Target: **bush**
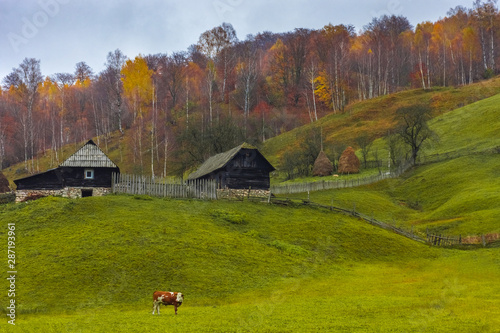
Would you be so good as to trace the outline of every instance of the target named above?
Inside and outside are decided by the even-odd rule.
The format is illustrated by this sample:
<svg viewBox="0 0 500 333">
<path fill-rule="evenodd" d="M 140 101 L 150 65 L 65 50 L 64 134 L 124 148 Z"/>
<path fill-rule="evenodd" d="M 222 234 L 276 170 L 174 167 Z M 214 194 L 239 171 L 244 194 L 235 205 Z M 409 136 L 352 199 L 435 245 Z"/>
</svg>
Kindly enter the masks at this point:
<svg viewBox="0 0 500 333">
<path fill-rule="evenodd" d="M 494 70 L 492 69 L 486 69 L 484 73 L 483 74 L 483 78 L 486 79 L 490 79 L 494 77 L 495 75 Z"/>
<path fill-rule="evenodd" d="M 14 192 L 10 192 L 12 193 L 4 193 L 0 194 L 0 204 L 5 204 L 13 202 L 15 202 L 15 200 L 16 196 Z"/>
</svg>

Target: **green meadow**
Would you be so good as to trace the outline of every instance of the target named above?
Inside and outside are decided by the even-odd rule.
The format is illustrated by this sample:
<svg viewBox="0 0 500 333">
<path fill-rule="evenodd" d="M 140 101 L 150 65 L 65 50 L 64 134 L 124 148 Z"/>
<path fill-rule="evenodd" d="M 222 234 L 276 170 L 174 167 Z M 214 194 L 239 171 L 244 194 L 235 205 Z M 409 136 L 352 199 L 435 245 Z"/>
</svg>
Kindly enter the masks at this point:
<svg viewBox="0 0 500 333">
<path fill-rule="evenodd" d="M 28 332 L 152 332 L 161 329 L 168 332 L 315 332 L 319 331 L 396 332 L 496 332 L 500 324 L 500 261 L 497 247 L 470 251 L 430 247 L 368 224 L 361 220 L 324 210 L 305 207 L 279 207 L 265 203 L 220 201 L 214 202 L 158 199 L 142 196 L 109 196 L 74 200 L 51 197 L 23 204 L 0 206 L 1 223 L 16 223 L 17 236 L 16 327 L 9 326 L 6 316 L 1 324 L 2 330 Z M 152 293 L 155 289 L 183 291 L 186 300 L 175 317 L 173 307 L 162 307 L 160 316 L 152 316 Z M 5 292 L 1 298 L 2 305 L 9 300 Z M 5 227 L 1 232 L 5 243 Z"/>
</svg>

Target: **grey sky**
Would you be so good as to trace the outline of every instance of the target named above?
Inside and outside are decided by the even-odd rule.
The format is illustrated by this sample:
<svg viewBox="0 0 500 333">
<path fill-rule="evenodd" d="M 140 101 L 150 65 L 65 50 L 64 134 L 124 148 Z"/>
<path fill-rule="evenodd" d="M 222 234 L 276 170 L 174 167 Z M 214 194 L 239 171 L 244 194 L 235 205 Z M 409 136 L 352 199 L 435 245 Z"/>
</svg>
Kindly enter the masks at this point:
<svg viewBox="0 0 500 333">
<path fill-rule="evenodd" d="M 103 70 L 107 53 L 118 48 L 131 59 L 142 53 L 143 55 L 187 50 L 190 45 L 196 43 L 201 33 L 225 22 L 232 23 L 240 40 L 244 40 L 247 35 L 265 31 L 284 32 L 299 28 L 318 29 L 329 23 L 336 24 L 353 24 L 358 32 L 375 17 L 394 14 L 406 16 L 413 26 L 426 20 L 434 22 L 445 16 L 448 10 L 459 5 L 471 8 L 473 0 L 279 0 L 272 1 L 258 0 L 141 0 L 0 0 L 0 80 L 10 73 L 13 67 L 18 67 L 25 57 L 41 59 L 42 74 L 46 76 L 59 72 L 74 72 L 75 64 L 83 60 L 97 73 Z"/>
</svg>

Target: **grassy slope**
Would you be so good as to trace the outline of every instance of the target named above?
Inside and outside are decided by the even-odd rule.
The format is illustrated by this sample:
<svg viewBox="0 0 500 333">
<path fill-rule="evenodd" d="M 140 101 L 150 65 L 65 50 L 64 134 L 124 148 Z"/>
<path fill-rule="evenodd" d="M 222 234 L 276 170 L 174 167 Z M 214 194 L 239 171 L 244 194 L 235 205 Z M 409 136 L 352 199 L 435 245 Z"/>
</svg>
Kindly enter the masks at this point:
<svg viewBox="0 0 500 333">
<path fill-rule="evenodd" d="M 357 331 L 454 331 L 489 332 L 500 324 L 500 288 L 496 282 L 500 274 L 497 249 L 463 251 L 431 248 L 342 215 L 301 207 L 287 208 L 255 203 L 190 201 L 151 199 L 145 197 L 112 196 L 104 198 L 87 198 L 76 200 L 48 198 L 25 204 L 0 207 L 0 217 L 3 223 L 15 221 L 17 229 L 18 280 L 17 284 L 18 324 L 25 332 L 92 331 L 155 331 L 159 325 L 168 325 L 171 331 L 315 331 L 319 329 Z M 186 302 L 175 319 L 172 308 L 164 308 L 160 317 L 151 317 L 151 294 L 154 289 L 180 290 L 186 294 Z M 7 299 L 5 294 L 0 297 L 3 305 Z"/>
<path fill-rule="evenodd" d="M 466 252 L 432 248 L 371 226 L 361 221 L 329 212 L 301 207 L 285 208 L 256 203 L 188 201 L 151 199 L 144 197 L 112 196 L 75 200 L 48 198 L 27 204 L 2 206 L 0 212 L 2 223 L 16 221 L 17 237 L 18 279 L 17 283 L 18 325 L 26 332 L 55 332 L 73 330 L 88 332 L 128 331 L 133 332 L 156 331 L 161 324 L 173 331 L 207 332 L 214 331 L 254 331 L 279 332 L 331 330 L 362 331 L 451 331 L 492 332 L 500 323 L 500 288 L 496 282 L 500 274 L 497 248 Z M 151 317 L 151 294 L 154 289 L 180 290 L 186 294 L 186 302 L 175 319 L 172 308 L 164 308 L 160 317 Z M 3 305 L 7 299 L 5 294 L 0 297 Z"/>
<path fill-rule="evenodd" d="M 425 154 L 441 154 L 451 152 L 478 152 L 495 147 L 500 147 L 500 94 L 488 98 L 483 100 L 434 118 L 430 123 L 431 128 L 435 131 L 439 138 L 439 141 L 426 149 Z"/>
<path fill-rule="evenodd" d="M 435 116 L 441 115 L 450 111 L 500 93 L 500 77 L 491 80 L 457 88 L 436 88 L 430 91 L 416 90 L 406 91 L 356 103 L 348 106 L 344 114 L 332 114 L 324 117 L 315 123 L 303 126 L 270 139 L 264 143 L 262 150 L 264 154 L 274 165 L 278 166 L 282 156 L 286 151 L 298 148 L 310 131 L 322 128 L 325 139 L 325 150 L 328 151 L 332 145 L 344 144 L 356 147 L 356 139 L 362 135 L 367 135 L 373 140 L 385 136 L 390 129 L 395 125 L 394 119 L 396 110 L 400 107 L 420 103 L 431 105 Z"/>
<path fill-rule="evenodd" d="M 417 231 L 424 232 L 428 227 L 431 232 L 452 235 L 466 235 L 496 233 L 500 233 L 500 224 L 498 223 L 500 195 L 500 155 L 475 155 L 462 157 L 444 162 L 426 165 L 411 171 L 400 178 L 387 180 L 374 184 L 357 188 L 335 190 L 310 193 L 310 200 L 328 205 L 332 204 L 332 199 L 334 205 L 351 209 L 356 205 L 356 210 L 360 212 L 386 222 L 405 226 L 409 229 L 412 225 Z M 305 198 L 305 194 L 288 195 L 288 197 Z"/>
<path fill-rule="evenodd" d="M 2 211 L 2 222 L 17 222 L 19 254 L 19 271 L 26 275 L 19 286 L 25 292 L 18 298 L 27 311 L 45 311 L 63 304 L 72 309 L 81 307 L 119 303 L 136 303 L 156 288 L 169 288 L 182 290 L 188 294 L 192 304 L 202 304 L 212 297 L 228 297 L 236 293 L 260 288 L 288 276 L 307 276 L 309 272 L 321 273 L 324 264 L 329 264 L 323 268 L 329 272 L 330 265 L 347 258 L 351 261 L 396 260 L 400 253 L 408 251 L 407 258 L 433 253 L 423 246 L 418 246 L 413 253 L 413 243 L 407 240 L 344 216 L 304 209 L 287 209 L 258 204 L 243 204 L 232 202 L 170 201 L 157 199 L 143 200 L 120 196 L 113 196 L 105 198 L 91 198 L 73 201 L 64 199 L 47 198 L 28 204 L 9 206 Z M 74 285 L 79 285 L 80 295 L 77 299 L 70 292 Z M 37 300 L 28 302 L 23 296 L 31 298 Z"/>
<path fill-rule="evenodd" d="M 311 200 L 330 205 L 333 198 L 335 205 L 351 208 L 355 202 L 358 210 L 364 213 L 389 222 L 415 226 L 418 230 L 423 231 L 428 227 L 432 231 L 455 235 L 461 234 L 500 233 L 500 225 L 497 217 L 500 213 L 500 208 L 497 203 L 500 202 L 500 155 L 495 153 L 500 145 L 500 114 L 499 108 L 500 94 L 433 118 L 429 126 L 437 133 L 440 139 L 424 150 L 423 155 L 457 153 L 465 156 L 438 163 L 433 163 L 419 167 L 400 178 L 365 187 L 335 191 L 326 191 L 311 194 Z M 383 150 L 383 140 L 378 140 L 373 146 Z M 303 193 L 294 197 L 304 197 Z"/>
</svg>

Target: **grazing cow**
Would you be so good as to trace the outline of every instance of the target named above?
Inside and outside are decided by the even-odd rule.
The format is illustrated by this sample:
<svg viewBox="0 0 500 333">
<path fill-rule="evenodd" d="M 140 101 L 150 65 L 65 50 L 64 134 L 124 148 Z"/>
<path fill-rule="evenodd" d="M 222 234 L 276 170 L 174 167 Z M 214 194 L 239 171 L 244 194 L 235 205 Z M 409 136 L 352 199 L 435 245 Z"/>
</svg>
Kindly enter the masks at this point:
<svg viewBox="0 0 500 333">
<path fill-rule="evenodd" d="M 156 308 L 158 316 L 160 313 L 160 304 L 167 305 L 174 305 L 175 313 L 177 316 L 177 309 L 182 303 L 184 299 L 182 293 L 178 292 L 155 291 L 153 294 L 153 316 Z"/>
</svg>

